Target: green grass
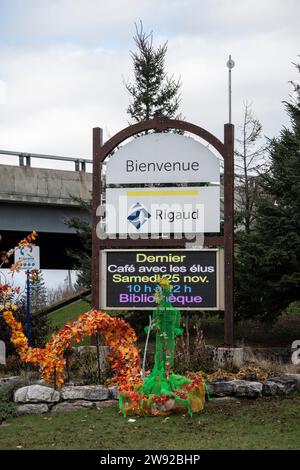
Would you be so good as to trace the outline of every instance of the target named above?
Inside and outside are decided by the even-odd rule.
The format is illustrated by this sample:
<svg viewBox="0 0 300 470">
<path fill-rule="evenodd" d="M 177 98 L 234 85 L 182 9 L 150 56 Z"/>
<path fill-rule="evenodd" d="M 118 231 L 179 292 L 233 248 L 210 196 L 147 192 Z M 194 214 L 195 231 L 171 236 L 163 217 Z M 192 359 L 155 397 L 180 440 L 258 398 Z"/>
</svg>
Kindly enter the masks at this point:
<svg viewBox="0 0 300 470">
<path fill-rule="evenodd" d="M 295 314 L 299 307 L 299 303 L 295 303 L 290 305 L 293 311 L 288 314 L 284 314 L 278 318 L 276 322 L 272 325 L 260 323 L 258 320 L 244 320 L 239 322 L 235 322 L 235 338 L 236 342 L 255 347 L 289 347 L 295 338 L 300 335 L 300 315 Z M 191 328 L 195 318 L 200 318 L 205 340 L 207 344 L 221 345 L 224 340 L 224 320 L 215 314 L 205 314 L 189 315 Z M 68 322 L 76 319 L 80 314 L 84 313 L 90 309 L 90 304 L 88 300 L 80 300 L 59 309 L 49 315 L 52 328 L 52 332 L 57 331 Z M 136 315 L 124 315 L 124 317 L 132 326 L 137 332 L 140 339 L 144 340 L 145 334 L 143 328 L 148 322 L 143 323 L 143 315 L 148 318 L 147 313 L 139 312 L 135 312 Z M 84 339 L 81 344 L 89 344 L 89 339 Z"/>
<path fill-rule="evenodd" d="M 49 318 L 53 329 L 59 329 L 63 326 L 68 322 L 76 320 L 78 316 L 86 312 L 90 309 L 90 302 L 83 300 L 79 300 L 69 305 L 64 307 L 63 307 L 49 314 Z"/>
<path fill-rule="evenodd" d="M 35 416 L 31 415 L 10 419 L 0 426 L 0 449 L 100 449 L 104 450 L 125 449 L 161 449 L 199 449 L 300 449 L 300 396 L 252 400 L 223 404 L 208 402 L 203 413 L 195 414 L 192 418 L 185 416 L 138 418 L 133 424 L 120 415 L 115 407 L 99 410 L 80 411 L 61 414 L 51 414 Z"/>
<path fill-rule="evenodd" d="M 51 336 L 53 332 L 57 332 L 68 322 L 76 320 L 78 316 L 86 312 L 90 309 L 90 305 L 89 301 L 83 300 L 79 300 L 69 305 L 64 307 L 63 307 L 49 314 L 49 318 L 51 326 L 51 331 L 48 337 L 48 340 L 51 340 Z M 77 346 L 90 345 L 90 338 L 85 338 L 78 344 L 73 344 Z"/>
<path fill-rule="evenodd" d="M 300 317 L 300 301 L 295 301 L 290 304 L 286 310 L 286 313 L 289 314 L 294 315 Z"/>
</svg>

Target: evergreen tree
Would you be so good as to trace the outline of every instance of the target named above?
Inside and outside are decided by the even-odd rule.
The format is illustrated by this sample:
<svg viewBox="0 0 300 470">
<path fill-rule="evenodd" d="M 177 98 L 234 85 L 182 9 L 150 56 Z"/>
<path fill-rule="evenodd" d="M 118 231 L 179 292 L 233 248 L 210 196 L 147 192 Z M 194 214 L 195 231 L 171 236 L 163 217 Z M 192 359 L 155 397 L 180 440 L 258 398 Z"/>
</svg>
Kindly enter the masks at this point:
<svg viewBox="0 0 300 470">
<path fill-rule="evenodd" d="M 180 97 L 179 92 L 181 84 L 180 80 L 175 81 L 173 77 L 168 77 L 165 68 L 165 61 L 167 50 L 167 43 L 155 49 L 153 45 L 153 33 L 146 35 L 141 22 L 139 29 L 136 25 L 136 34 L 134 38 L 138 51 L 132 53 L 134 76 L 134 83 L 126 83 L 125 86 L 131 96 L 132 100 L 127 110 L 133 121 L 138 122 L 156 117 L 180 118 L 176 114 L 179 108 Z M 90 224 L 77 217 L 67 221 L 68 226 L 74 228 L 81 242 L 82 249 L 78 250 L 69 250 L 68 253 L 74 260 L 74 268 L 78 271 L 77 284 L 78 287 L 91 287 L 91 264 L 92 242 L 92 229 Z M 91 205 L 81 200 L 80 201 L 81 208 L 91 214 Z"/>
<path fill-rule="evenodd" d="M 67 254 L 73 259 L 74 267 L 77 271 L 77 279 L 75 288 L 91 288 L 91 267 L 92 245 L 92 228 L 90 223 L 78 217 L 73 217 L 66 222 L 68 226 L 76 230 L 76 233 L 79 238 L 81 245 L 81 249 L 68 250 Z M 77 200 L 80 204 L 81 209 L 91 215 L 91 202 L 88 202 L 78 199 Z"/>
<path fill-rule="evenodd" d="M 125 83 L 126 88 L 131 96 L 131 102 L 127 110 L 127 112 L 134 121 L 138 122 L 156 117 L 177 118 L 176 113 L 178 112 L 180 100 L 179 90 L 181 86 L 180 79 L 174 80 L 173 76 L 169 77 L 165 70 L 165 62 L 167 50 L 167 42 L 155 49 L 153 42 L 153 33 L 147 34 L 144 32 L 142 22 L 139 28 L 135 24 L 136 30 L 134 40 L 137 47 L 137 52 L 131 52 L 133 62 L 134 78 L 134 83 L 129 82 Z"/>
<path fill-rule="evenodd" d="M 257 216 L 254 230 L 249 235 L 245 233 L 240 239 L 236 261 L 236 309 L 238 316 L 259 316 L 263 319 L 273 320 L 292 302 L 300 299 L 300 150 L 300 89 L 295 84 L 296 98 L 289 102 L 284 103 L 291 122 L 290 128 L 283 128 L 279 137 L 270 141 L 270 169 L 262 178 L 262 193 L 257 202 Z M 300 65 L 296 66 L 300 73 Z"/>
<path fill-rule="evenodd" d="M 43 280 L 43 275 L 41 270 L 37 270 L 30 273 L 30 298 L 31 310 L 33 313 L 42 311 L 47 305 L 47 290 L 44 279 Z"/>
</svg>

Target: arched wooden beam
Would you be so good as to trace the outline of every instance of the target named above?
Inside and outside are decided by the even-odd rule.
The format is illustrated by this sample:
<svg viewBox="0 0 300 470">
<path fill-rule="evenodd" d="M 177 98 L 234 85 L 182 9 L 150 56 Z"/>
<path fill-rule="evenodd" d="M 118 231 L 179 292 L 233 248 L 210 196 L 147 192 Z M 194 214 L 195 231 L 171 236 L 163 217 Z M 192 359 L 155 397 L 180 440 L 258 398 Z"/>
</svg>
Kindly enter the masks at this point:
<svg viewBox="0 0 300 470">
<path fill-rule="evenodd" d="M 127 139 L 141 132 L 149 130 L 153 130 L 163 131 L 169 129 L 173 129 L 180 130 L 192 133 L 200 137 L 213 146 L 221 155 L 224 159 L 226 154 L 224 144 L 216 137 L 208 131 L 194 124 L 182 120 L 163 118 L 155 118 L 150 120 L 145 121 L 135 124 L 129 126 L 120 131 L 105 143 L 99 150 L 99 161 L 103 162 L 106 157 L 121 143 Z"/>
</svg>

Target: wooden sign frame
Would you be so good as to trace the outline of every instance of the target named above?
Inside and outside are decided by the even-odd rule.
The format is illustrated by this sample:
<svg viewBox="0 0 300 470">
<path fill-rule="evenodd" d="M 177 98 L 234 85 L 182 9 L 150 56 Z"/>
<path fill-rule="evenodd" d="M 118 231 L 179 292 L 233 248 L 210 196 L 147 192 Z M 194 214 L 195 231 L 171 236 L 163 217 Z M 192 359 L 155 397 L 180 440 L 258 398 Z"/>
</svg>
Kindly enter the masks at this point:
<svg viewBox="0 0 300 470">
<path fill-rule="evenodd" d="M 167 239 L 143 239 L 121 238 L 100 240 L 97 235 L 96 229 L 100 219 L 97 210 L 102 201 L 102 183 L 101 176 L 103 163 L 107 156 L 119 145 L 127 139 L 147 130 L 164 131 L 170 129 L 185 131 L 198 136 L 214 147 L 224 160 L 224 236 L 212 237 L 205 237 L 203 246 L 208 247 L 224 246 L 224 293 L 225 297 L 224 318 L 224 345 L 233 346 L 234 278 L 234 148 L 234 126 L 228 123 L 224 125 L 224 143 L 215 136 L 203 128 L 185 121 L 162 118 L 156 118 L 128 126 L 119 132 L 103 144 L 103 131 L 100 127 L 93 128 L 93 174 L 92 197 L 92 308 L 100 309 L 100 251 L 104 249 L 119 248 L 184 248 L 186 242 L 191 242 L 191 240 L 171 238 Z"/>
</svg>

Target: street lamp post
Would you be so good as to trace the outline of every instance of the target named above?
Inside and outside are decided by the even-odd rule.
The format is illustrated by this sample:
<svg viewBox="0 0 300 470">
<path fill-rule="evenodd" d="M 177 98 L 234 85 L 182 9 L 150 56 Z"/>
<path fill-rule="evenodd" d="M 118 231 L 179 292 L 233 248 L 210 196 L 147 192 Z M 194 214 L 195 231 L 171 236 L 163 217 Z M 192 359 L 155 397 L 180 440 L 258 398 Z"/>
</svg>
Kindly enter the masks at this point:
<svg viewBox="0 0 300 470">
<path fill-rule="evenodd" d="M 231 124 L 231 93 L 232 95 L 231 86 L 231 71 L 235 65 L 235 63 L 231 57 L 231 55 L 229 55 L 229 59 L 226 64 L 229 70 L 229 83 L 228 81 L 229 89 L 229 124 Z"/>
</svg>

